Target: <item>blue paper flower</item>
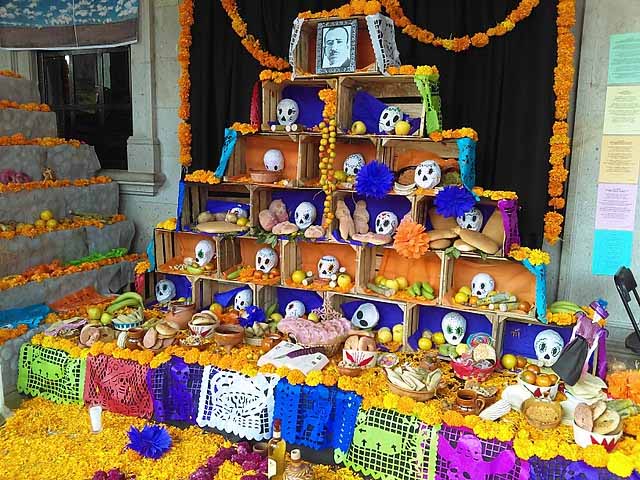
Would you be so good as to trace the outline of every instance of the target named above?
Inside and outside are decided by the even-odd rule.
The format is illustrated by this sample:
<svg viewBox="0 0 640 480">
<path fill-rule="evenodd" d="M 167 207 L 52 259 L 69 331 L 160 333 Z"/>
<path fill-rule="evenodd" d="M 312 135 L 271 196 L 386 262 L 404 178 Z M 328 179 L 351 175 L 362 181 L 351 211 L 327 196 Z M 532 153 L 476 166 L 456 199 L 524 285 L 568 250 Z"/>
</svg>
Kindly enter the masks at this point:
<svg viewBox="0 0 640 480">
<path fill-rule="evenodd" d="M 254 305 L 250 305 L 252 306 L 247 307 L 243 316 L 241 316 L 239 320 L 239 324 L 245 328 L 251 326 L 256 322 L 264 322 L 266 318 L 264 310 Z"/>
<path fill-rule="evenodd" d="M 140 430 L 132 426 L 128 432 L 130 443 L 126 446 L 145 457 L 151 458 L 156 460 L 163 456 L 170 448 L 172 444 L 172 440 L 170 435 L 164 427 L 157 425 L 147 426 Z"/>
<path fill-rule="evenodd" d="M 456 217 L 464 215 L 467 212 L 474 206 L 476 202 L 472 193 L 464 187 L 451 185 L 446 187 L 437 193 L 434 202 L 438 214 L 447 217 Z"/>
<path fill-rule="evenodd" d="M 366 197 L 381 199 L 393 189 L 394 176 L 390 169 L 381 162 L 373 161 L 361 168 L 356 177 L 356 189 L 357 193 Z"/>
</svg>

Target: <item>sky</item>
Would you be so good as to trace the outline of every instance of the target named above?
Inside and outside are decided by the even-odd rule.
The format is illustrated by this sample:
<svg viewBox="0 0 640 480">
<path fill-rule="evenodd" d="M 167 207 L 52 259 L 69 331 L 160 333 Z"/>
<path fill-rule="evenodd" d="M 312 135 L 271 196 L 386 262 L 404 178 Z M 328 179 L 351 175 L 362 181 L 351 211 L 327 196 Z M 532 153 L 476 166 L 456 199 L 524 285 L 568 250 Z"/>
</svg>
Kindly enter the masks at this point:
<svg viewBox="0 0 640 480">
<path fill-rule="evenodd" d="M 97 24 L 118 22 L 135 18 L 138 11 L 138 0 L 0 0 L 0 26 L 27 27 L 69 26 L 74 24 L 83 25 Z"/>
</svg>

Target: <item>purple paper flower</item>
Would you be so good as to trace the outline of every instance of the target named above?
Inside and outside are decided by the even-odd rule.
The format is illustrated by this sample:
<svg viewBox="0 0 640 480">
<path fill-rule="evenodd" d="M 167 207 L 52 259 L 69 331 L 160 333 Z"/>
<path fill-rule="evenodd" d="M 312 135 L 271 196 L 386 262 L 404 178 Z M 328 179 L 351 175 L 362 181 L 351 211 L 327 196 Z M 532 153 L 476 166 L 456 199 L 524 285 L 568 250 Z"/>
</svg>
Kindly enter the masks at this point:
<svg viewBox="0 0 640 480">
<path fill-rule="evenodd" d="M 104 471 L 100 470 L 95 472 L 92 478 L 92 480 L 108 480 L 107 473 Z"/>
<path fill-rule="evenodd" d="M 446 187 L 437 193 L 434 202 L 437 213 L 445 217 L 456 217 L 464 215 L 467 212 L 474 206 L 476 202 L 472 193 L 464 187 L 451 185 Z"/>
</svg>

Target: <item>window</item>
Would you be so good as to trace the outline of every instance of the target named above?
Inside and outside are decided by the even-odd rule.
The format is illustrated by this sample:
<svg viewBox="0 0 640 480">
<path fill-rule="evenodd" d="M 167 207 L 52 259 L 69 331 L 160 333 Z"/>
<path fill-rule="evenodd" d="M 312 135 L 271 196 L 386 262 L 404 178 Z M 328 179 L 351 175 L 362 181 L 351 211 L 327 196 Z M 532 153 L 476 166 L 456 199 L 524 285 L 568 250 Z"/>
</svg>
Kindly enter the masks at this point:
<svg viewBox="0 0 640 480">
<path fill-rule="evenodd" d="M 132 117 L 130 67 L 130 48 L 126 47 L 92 50 L 58 51 L 42 51 L 38 53 L 39 81 L 42 101 L 50 106 L 57 116 L 58 133 L 60 137 L 77 139 L 94 146 L 103 169 L 127 169 L 127 140 L 132 134 Z"/>
</svg>

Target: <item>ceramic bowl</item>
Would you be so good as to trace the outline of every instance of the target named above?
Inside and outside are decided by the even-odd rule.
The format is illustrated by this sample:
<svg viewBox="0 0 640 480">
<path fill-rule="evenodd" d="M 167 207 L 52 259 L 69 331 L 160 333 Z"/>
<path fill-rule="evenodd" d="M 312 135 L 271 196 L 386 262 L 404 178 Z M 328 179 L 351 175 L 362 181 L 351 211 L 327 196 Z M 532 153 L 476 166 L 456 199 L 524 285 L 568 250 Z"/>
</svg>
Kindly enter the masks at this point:
<svg viewBox="0 0 640 480">
<path fill-rule="evenodd" d="M 283 171 L 257 170 L 250 170 L 250 176 L 253 181 L 259 183 L 274 183 L 282 179 L 283 175 Z"/>
<path fill-rule="evenodd" d="M 602 445 L 608 452 L 612 451 L 622 436 L 622 429 L 619 433 L 606 435 L 588 431 L 578 426 L 573 422 L 574 439 L 576 444 L 583 448 L 593 444 Z"/>
<path fill-rule="evenodd" d="M 213 337 L 216 343 L 220 346 L 225 347 L 229 352 L 232 347 L 237 345 L 243 342 L 245 333 L 243 327 L 239 325 L 219 325 L 214 328 Z"/>
<path fill-rule="evenodd" d="M 218 325 L 218 323 L 214 322 L 207 324 L 194 325 L 193 322 L 189 322 L 188 326 L 192 333 L 201 337 L 206 338 L 210 337 L 213 334 L 214 330 Z"/>
</svg>

